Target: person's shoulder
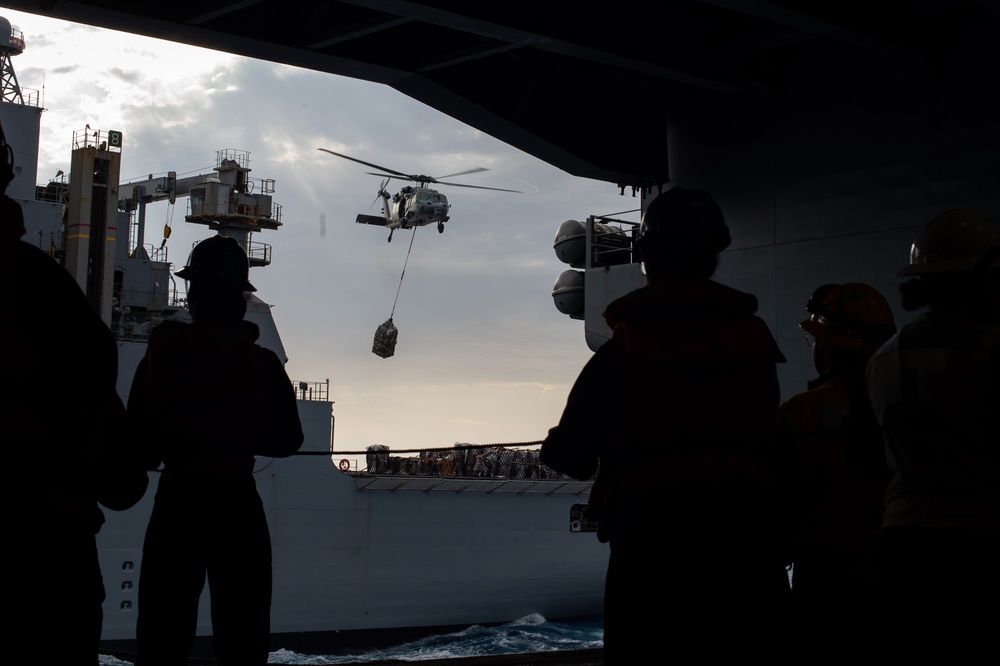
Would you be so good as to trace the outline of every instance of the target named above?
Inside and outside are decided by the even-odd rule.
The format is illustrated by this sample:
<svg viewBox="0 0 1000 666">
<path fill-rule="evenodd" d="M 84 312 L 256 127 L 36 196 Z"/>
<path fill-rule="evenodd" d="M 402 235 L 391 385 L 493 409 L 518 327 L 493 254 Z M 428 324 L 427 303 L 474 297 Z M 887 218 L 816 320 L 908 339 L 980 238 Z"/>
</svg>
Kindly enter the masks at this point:
<svg viewBox="0 0 1000 666">
<path fill-rule="evenodd" d="M 635 308 L 656 298 L 656 293 L 650 287 L 647 286 L 631 291 L 611 301 L 605 308 L 603 315 L 608 325 L 612 328 L 621 321 L 627 318 L 630 312 Z"/>
<path fill-rule="evenodd" d="M 863 389 L 863 383 L 844 377 L 830 377 L 828 378 L 818 378 L 809 383 L 807 390 L 794 394 L 781 403 L 781 408 L 793 411 L 805 409 L 807 405 L 838 403 L 849 403 L 850 396 L 856 392 Z"/>
<path fill-rule="evenodd" d="M 758 298 L 754 295 L 710 279 L 705 281 L 704 289 L 707 294 L 723 308 L 735 315 L 751 316 L 758 311 Z"/>
<path fill-rule="evenodd" d="M 170 319 L 162 321 L 155 325 L 150 334 L 151 339 L 155 338 L 161 340 L 166 340 L 178 337 L 183 335 L 190 329 L 191 324 L 183 321 Z"/>
<path fill-rule="evenodd" d="M 274 351 L 258 344 L 254 344 L 252 350 L 255 355 L 260 367 L 268 381 L 275 382 L 279 379 L 290 387 L 291 384 L 285 369 L 284 363 Z"/>
<path fill-rule="evenodd" d="M 783 363 L 787 361 L 769 327 L 761 317 L 750 313 L 743 313 L 719 318 L 716 330 L 718 334 L 717 342 L 723 355 L 731 355 L 742 360 L 772 363 Z"/>
<path fill-rule="evenodd" d="M 276 353 L 272 350 L 266 347 L 263 347 L 258 344 L 254 344 L 253 347 L 254 352 L 265 362 L 271 365 L 275 365 L 283 369 L 284 365 Z"/>
<path fill-rule="evenodd" d="M 55 288 L 74 297 L 79 296 L 85 298 L 83 291 L 68 271 L 53 258 L 40 249 L 23 241 L 16 241 L 14 259 L 17 272 L 34 281 L 39 286 L 37 281 L 41 281 L 48 289 Z"/>
<path fill-rule="evenodd" d="M 154 326 L 149 335 L 147 347 L 149 353 L 154 355 L 167 350 L 178 347 L 184 343 L 190 332 L 192 324 L 182 321 L 170 319 L 160 322 Z"/>
</svg>

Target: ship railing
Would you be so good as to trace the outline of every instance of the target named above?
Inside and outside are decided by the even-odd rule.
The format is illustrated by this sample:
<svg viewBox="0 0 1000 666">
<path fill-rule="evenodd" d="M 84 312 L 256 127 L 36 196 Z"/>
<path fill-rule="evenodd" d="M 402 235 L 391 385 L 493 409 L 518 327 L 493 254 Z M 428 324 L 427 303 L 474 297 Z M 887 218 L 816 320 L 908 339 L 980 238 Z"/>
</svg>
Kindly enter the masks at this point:
<svg viewBox="0 0 1000 666">
<path fill-rule="evenodd" d="M 89 147 L 98 147 L 102 150 L 110 150 L 114 152 L 121 152 L 120 137 L 120 133 L 111 132 L 93 129 L 88 124 L 83 130 L 73 130 L 72 144 L 74 150 Z"/>
<path fill-rule="evenodd" d="M 256 204 L 246 203 L 241 203 L 236 205 L 235 210 L 237 216 L 247 218 L 257 218 L 265 220 L 265 224 L 280 224 L 282 213 L 282 206 L 272 200 L 268 203 L 267 201 L 261 201 Z M 189 215 L 191 214 L 189 204 Z"/>
<path fill-rule="evenodd" d="M 125 316 L 117 319 L 112 320 L 110 327 L 116 341 L 142 342 L 147 340 L 151 329 L 149 322 L 141 322 L 132 317 Z"/>
<path fill-rule="evenodd" d="M 489 444 L 485 445 L 457 444 L 449 448 L 422 450 L 400 450 L 393 453 L 410 455 L 392 455 L 388 447 L 381 445 L 369 446 L 365 453 L 366 467 L 363 472 L 369 474 L 405 477 L 477 478 L 525 480 L 565 479 L 570 478 L 540 463 L 538 442 L 517 444 Z"/>
<path fill-rule="evenodd" d="M 297 399 L 305 401 L 328 401 L 329 397 L 329 378 L 322 382 L 312 382 L 291 380 L 291 384 L 295 390 Z"/>
<path fill-rule="evenodd" d="M 40 107 L 40 91 L 36 89 L 20 87 L 20 89 L 22 104 L 25 106 Z"/>
<path fill-rule="evenodd" d="M 52 180 L 48 183 L 44 185 L 40 184 L 36 185 L 35 199 L 38 201 L 66 204 L 68 198 L 69 184 L 65 179 L 64 173 L 60 170 L 56 176 L 60 180 Z"/>
<path fill-rule="evenodd" d="M 146 258 L 153 262 L 169 263 L 168 254 L 169 247 L 165 244 L 159 246 L 151 244 L 146 244 L 142 247 L 145 249 Z"/>
<path fill-rule="evenodd" d="M 37 247 L 44 252 L 61 263 L 65 250 L 65 242 L 62 232 L 51 232 L 45 233 L 38 231 L 38 238 Z"/>
<path fill-rule="evenodd" d="M 248 260 L 251 266 L 267 266 L 271 264 L 272 247 L 270 244 L 257 241 L 252 241 L 248 243 Z"/>
<path fill-rule="evenodd" d="M 625 264 L 633 262 L 635 258 L 634 247 L 640 225 L 639 223 L 602 216 L 591 215 L 588 219 L 586 225 L 587 240 L 589 248 L 587 259 L 587 268 Z"/>
<path fill-rule="evenodd" d="M 25 45 L 24 32 L 15 26 L 11 26 L 10 33 L 10 37 L 8 42 L 9 48 L 16 50 L 19 53 L 24 51 L 26 44 Z"/>
<path fill-rule="evenodd" d="M 577 496 L 586 501 L 593 487 L 593 481 L 580 481 L 568 478 L 546 479 L 524 479 L 453 477 L 404 477 L 380 475 L 353 475 L 358 490 L 368 492 L 384 491 L 395 492 L 431 492 L 524 495 Z"/>
<path fill-rule="evenodd" d="M 232 162 L 244 169 L 249 169 L 250 159 L 250 152 L 245 150 L 237 149 L 222 149 L 216 151 L 216 168 L 224 167 L 227 163 Z"/>
</svg>

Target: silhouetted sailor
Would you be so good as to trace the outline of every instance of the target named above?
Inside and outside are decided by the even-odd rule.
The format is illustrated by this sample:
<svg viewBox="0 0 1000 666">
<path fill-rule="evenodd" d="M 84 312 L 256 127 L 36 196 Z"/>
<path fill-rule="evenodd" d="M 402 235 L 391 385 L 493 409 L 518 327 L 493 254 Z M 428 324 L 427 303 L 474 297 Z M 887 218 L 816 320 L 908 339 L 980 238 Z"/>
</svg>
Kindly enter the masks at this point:
<svg viewBox="0 0 1000 666">
<path fill-rule="evenodd" d="M 118 351 L 112 335 L 71 275 L 44 252 L 20 239 L 25 232 L 22 208 L 4 193 L 0 197 L 0 280 L 6 287 L 0 346 L 4 351 L 0 408 L 0 432 L 10 478 L 4 483 L 5 559 L 10 572 L 5 591 L 5 660 L 15 663 L 97 664 L 105 592 L 98 559 L 96 537 L 105 519 L 100 503 L 113 511 L 128 508 L 140 499 L 148 482 L 145 469 L 123 449 L 125 409 L 116 391 Z M 13 176 L 11 154 L 0 129 L 0 146 L 6 159 L 0 163 L 0 194 L 5 191 Z M 30 641 L 38 635 L 39 621 L 45 621 L 57 639 L 41 645 Z"/>
<path fill-rule="evenodd" d="M 188 298 L 192 324 L 168 321 L 157 326 L 150 337 L 147 355 L 137 368 L 127 408 L 133 431 L 143 433 L 150 469 L 164 464 L 144 544 L 140 576 L 137 633 L 140 664 L 186 664 L 195 636 L 199 598 L 207 577 L 210 590 L 215 659 L 221 664 L 244 666 L 266 664 L 269 651 L 271 584 L 271 547 L 267 520 L 253 479 L 254 456 L 284 457 L 295 453 L 304 441 L 293 388 L 276 354 L 257 345 L 258 326 L 243 320 L 247 308 L 244 292 L 251 291 L 247 255 L 235 239 L 216 235 L 197 244 L 180 276 L 189 282 Z"/>
<path fill-rule="evenodd" d="M 718 265 L 718 255 L 731 241 L 721 210 L 707 192 L 674 187 L 651 201 L 643 216 L 637 243 L 648 285 L 609 304 L 604 315 L 614 335 L 586 364 L 569 395 L 565 411 L 542 445 L 542 462 L 582 480 L 597 475 L 587 511 L 599 521 L 599 539 L 610 542 L 611 553 L 605 592 L 605 659 L 608 664 L 643 663 L 667 649 L 689 660 L 721 655 L 770 653 L 782 646 L 780 623 L 789 597 L 787 574 L 776 543 L 777 517 L 772 476 L 768 466 L 779 394 L 775 363 L 785 361 L 765 323 L 755 315 L 757 298 L 710 280 Z"/>
<path fill-rule="evenodd" d="M 881 294 L 866 283 L 826 284 L 816 290 L 805 307 L 810 316 L 799 324 L 810 341 L 812 360 L 818 376 L 808 383 L 808 390 L 783 401 L 779 414 L 779 438 L 786 443 L 793 488 L 787 501 L 795 531 L 790 556 L 794 563 L 792 591 L 795 605 L 796 636 L 806 661 L 835 653 L 853 658 L 879 635 L 881 619 L 877 583 L 877 547 L 883 500 L 889 477 L 882 436 L 865 388 L 866 366 L 871 356 L 896 330 L 891 307 Z"/>
<path fill-rule="evenodd" d="M 961 663 L 977 661 L 995 650 L 995 635 L 1000 622 L 1000 452 L 1000 232 L 984 211 L 957 208 L 937 216 L 925 226 L 911 247 L 910 263 L 897 274 L 912 279 L 901 286 L 903 307 L 910 311 L 927 307 L 879 350 L 869 365 L 868 390 L 884 435 L 892 478 L 886 495 L 881 535 L 882 571 L 888 593 L 882 608 L 895 651 L 905 657 Z"/>
</svg>

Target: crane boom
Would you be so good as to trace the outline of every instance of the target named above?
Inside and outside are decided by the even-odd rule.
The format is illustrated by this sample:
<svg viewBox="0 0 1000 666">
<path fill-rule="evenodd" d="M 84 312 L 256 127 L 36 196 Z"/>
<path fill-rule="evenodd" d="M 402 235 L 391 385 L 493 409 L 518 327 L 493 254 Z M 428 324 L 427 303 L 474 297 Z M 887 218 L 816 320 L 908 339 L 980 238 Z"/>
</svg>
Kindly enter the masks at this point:
<svg viewBox="0 0 1000 666">
<path fill-rule="evenodd" d="M 178 179 L 175 172 L 169 171 L 166 176 L 156 177 L 150 176 L 146 179 L 122 183 L 119 187 L 119 209 L 124 210 L 133 210 L 138 203 L 146 204 L 158 201 L 167 200 L 171 203 L 175 202 L 176 198 L 190 195 L 191 188 L 201 184 L 210 178 L 217 178 L 218 174 L 214 172 Z"/>
</svg>

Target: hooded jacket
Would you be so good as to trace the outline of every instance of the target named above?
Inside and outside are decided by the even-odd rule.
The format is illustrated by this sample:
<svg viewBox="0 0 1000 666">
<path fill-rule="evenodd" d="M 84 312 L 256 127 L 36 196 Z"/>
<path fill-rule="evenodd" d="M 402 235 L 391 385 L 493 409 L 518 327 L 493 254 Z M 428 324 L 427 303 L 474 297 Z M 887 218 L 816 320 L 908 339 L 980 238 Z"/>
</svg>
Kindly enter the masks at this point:
<svg viewBox="0 0 1000 666">
<path fill-rule="evenodd" d="M 154 469 L 162 462 L 166 474 L 233 476 L 251 476 L 255 456 L 284 457 L 296 453 L 304 439 L 291 384 L 277 356 L 256 344 L 260 331 L 254 323 L 243 321 L 223 326 L 198 325 L 167 321 L 156 327 L 150 337 L 146 356 L 137 368 L 129 399 L 128 414 L 137 428 L 143 423 L 148 430 L 146 455 L 148 468 Z"/>
</svg>

